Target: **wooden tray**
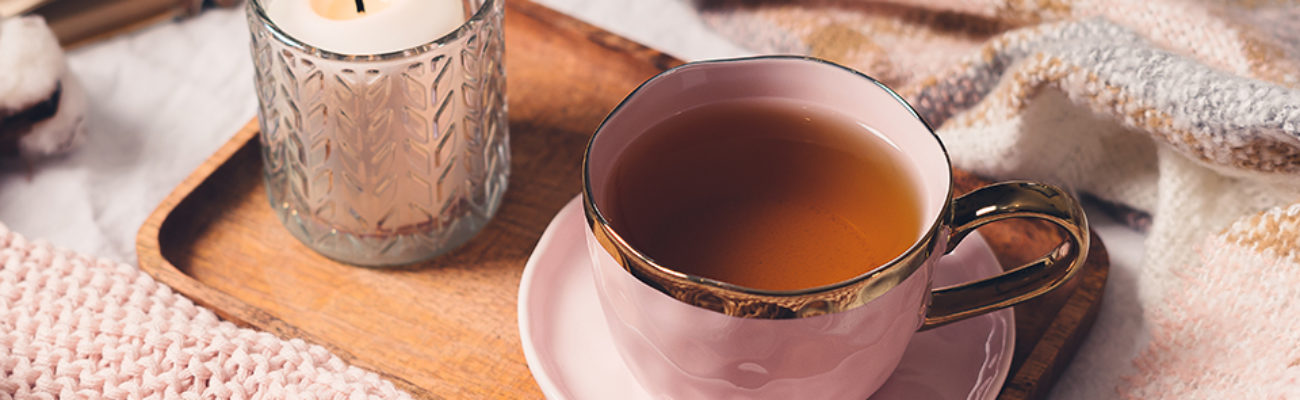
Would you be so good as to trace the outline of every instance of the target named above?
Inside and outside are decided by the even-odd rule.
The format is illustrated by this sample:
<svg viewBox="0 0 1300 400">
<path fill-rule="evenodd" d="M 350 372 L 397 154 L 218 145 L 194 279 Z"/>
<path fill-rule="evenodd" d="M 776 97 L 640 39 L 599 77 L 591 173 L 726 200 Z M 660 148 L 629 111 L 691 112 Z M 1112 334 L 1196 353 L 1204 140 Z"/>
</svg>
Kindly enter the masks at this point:
<svg viewBox="0 0 1300 400">
<path fill-rule="evenodd" d="M 341 265 L 314 253 L 293 239 L 273 215 L 263 188 L 256 122 L 251 122 L 168 195 L 140 229 L 137 247 L 141 267 L 155 278 L 235 323 L 323 345 L 345 360 L 383 375 L 418 398 L 537 398 L 541 396 L 523 359 L 516 321 L 516 293 L 524 263 L 549 220 L 580 188 L 580 157 L 587 138 L 608 111 L 640 82 L 680 61 L 533 3 L 513 0 L 507 4 L 506 33 L 509 111 L 513 154 L 511 184 L 498 215 L 475 239 L 452 253 L 409 269 L 379 270 Z M 1094 320 L 1108 269 L 1106 250 L 1095 236 L 1087 268 L 1061 290 L 1017 308 L 1017 341 L 1012 371 L 1002 394 L 1003 399 L 1042 399 L 1076 350 Z M 1042 254 L 1058 240 L 1056 229 L 1025 222 L 1001 222 L 981 230 L 1004 265 L 1016 265 Z M 957 184 L 963 192 L 984 182 L 959 170 Z"/>
</svg>

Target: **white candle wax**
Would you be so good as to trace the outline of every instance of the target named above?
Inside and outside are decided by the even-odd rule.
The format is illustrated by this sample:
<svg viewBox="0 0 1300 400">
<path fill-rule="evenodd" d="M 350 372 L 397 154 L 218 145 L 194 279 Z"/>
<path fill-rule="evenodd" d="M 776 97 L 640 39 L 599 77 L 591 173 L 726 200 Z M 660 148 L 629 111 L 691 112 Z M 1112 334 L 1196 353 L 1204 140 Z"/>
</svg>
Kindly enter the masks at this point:
<svg viewBox="0 0 1300 400">
<path fill-rule="evenodd" d="M 459 27 L 466 20 L 461 0 L 363 0 L 364 11 L 358 12 L 355 0 L 268 0 L 266 16 L 288 35 L 310 46 L 336 53 L 358 55 L 379 54 L 400 51 L 434 41 Z"/>
</svg>

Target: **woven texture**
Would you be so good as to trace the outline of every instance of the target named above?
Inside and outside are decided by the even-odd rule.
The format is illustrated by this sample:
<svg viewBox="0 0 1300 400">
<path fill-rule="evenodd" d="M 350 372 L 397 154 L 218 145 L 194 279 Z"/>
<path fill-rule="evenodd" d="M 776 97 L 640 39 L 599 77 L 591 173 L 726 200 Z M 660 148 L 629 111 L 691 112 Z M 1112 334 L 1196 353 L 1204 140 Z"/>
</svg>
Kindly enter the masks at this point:
<svg viewBox="0 0 1300 400">
<path fill-rule="evenodd" d="M 1300 272 L 1293 254 L 1300 230 L 1279 228 L 1294 223 L 1294 206 L 1300 199 L 1300 5 L 1293 1 L 965 0 L 700 1 L 696 3 L 704 19 L 720 32 L 759 52 L 808 54 L 855 67 L 897 89 L 939 131 L 956 166 L 997 179 L 1033 179 L 1065 185 L 1104 201 L 1148 234 L 1143 264 L 1138 269 L 1114 271 L 1100 319 L 1055 394 L 1069 398 L 1296 398 L 1300 369 L 1295 320 Z"/>
<path fill-rule="evenodd" d="M 402 399 L 410 397 L 377 375 L 349 365 L 323 348 L 296 339 L 285 341 L 270 334 L 235 327 L 162 285 L 133 266 L 93 259 L 37 242 L 30 242 L 0 224 L 0 399 L 163 398 L 194 399 Z"/>
<path fill-rule="evenodd" d="M 1120 389 L 1127 399 L 1171 398 L 1300 399 L 1300 318 L 1300 284 L 1300 204 L 1286 208 L 1279 208 L 1235 222 L 1225 233 L 1206 239 L 1199 254 L 1201 262 L 1191 264 L 1173 273 L 1178 289 L 1169 291 L 1160 312 L 1151 318 L 1159 329 L 1154 330 L 1150 346 L 1137 359 L 1138 372 L 1126 378 Z"/>
</svg>

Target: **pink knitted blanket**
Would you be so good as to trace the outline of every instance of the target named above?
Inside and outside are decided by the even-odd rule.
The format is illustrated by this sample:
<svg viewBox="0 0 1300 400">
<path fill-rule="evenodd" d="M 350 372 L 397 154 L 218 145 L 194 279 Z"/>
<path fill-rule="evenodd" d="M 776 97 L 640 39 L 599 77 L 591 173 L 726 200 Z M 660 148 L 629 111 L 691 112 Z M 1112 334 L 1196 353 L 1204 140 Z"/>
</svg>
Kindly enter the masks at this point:
<svg viewBox="0 0 1300 400">
<path fill-rule="evenodd" d="M 133 266 L 83 256 L 39 242 L 31 242 L 0 225 L 0 399 L 70 399 L 93 398 L 128 399 L 160 398 L 197 399 L 299 399 L 402 399 L 410 397 L 375 374 L 350 366 L 321 347 L 298 340 L 282 340 L 270 334 L 238 328 L 159 283 Z"/>
<path fill-rule="evenodd" d="M 1114 265 L 1098 323 L 1053 394 L 1060 398 L 1300 398 L 1300 199 L 1300 3 L 1288 1 L 1111 0 L 697 0 L 702 17 L 719 31 L 758 52 L 809 54 L 855 67 L 898 89 L 939 132 L 956 166 L 998 179 L 1022 178 L 1056 182 L 1150 216 L 1132 219 L 1149 230 L 1142 265 Z"/>
</svg>

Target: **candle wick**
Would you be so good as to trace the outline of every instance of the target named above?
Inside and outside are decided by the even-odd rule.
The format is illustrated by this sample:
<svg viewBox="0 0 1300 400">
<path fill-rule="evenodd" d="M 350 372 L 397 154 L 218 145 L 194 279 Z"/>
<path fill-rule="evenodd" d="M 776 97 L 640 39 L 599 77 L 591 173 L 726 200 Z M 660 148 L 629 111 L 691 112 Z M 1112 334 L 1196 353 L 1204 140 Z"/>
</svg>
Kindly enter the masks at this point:
<svg viewBox="0 0 1300 400">
<path fill-rule="evenodd" d="M 363 13 L 365 12 L 364 1 L 362 0 L 355 0 L 355 4 L 357 12 L 359 13 Z"/>
</svg>

